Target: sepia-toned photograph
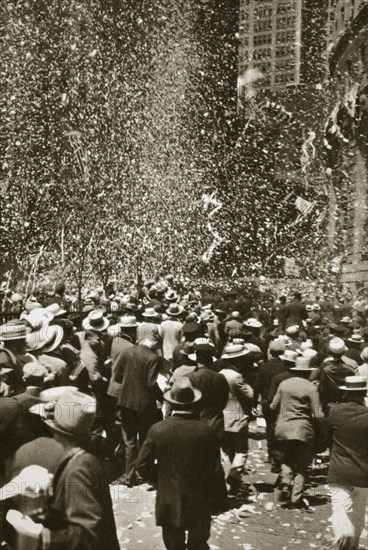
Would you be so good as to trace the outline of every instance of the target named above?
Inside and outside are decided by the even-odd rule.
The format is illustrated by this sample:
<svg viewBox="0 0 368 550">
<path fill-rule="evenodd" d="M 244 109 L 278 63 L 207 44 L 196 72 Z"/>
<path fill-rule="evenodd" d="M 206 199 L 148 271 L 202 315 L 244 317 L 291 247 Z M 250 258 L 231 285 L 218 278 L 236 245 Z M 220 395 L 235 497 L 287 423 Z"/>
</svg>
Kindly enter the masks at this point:
<svg viewBox="0 0 368 550">
<path fill-rule="evenodd" d="M 368 0 L 0 0 L 0 549 L 7 550 L 368 550 Z"/>
</svg>

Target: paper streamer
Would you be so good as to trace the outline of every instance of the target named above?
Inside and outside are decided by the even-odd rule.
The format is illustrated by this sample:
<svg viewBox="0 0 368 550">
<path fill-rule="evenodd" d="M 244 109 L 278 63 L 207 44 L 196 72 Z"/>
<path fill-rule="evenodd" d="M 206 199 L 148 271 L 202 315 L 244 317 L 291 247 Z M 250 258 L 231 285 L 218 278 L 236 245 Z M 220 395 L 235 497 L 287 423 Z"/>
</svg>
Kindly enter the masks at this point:
<svg viewBox="0 0 368 550">
<path fill-rule="evenodd" d="M 301 163 L 302 168 L 301 169 L 303 174 L 307 174 L 307 169 L 311 162 L 311 160 L 315 158 L 316 149 L 313 143 L 316 137 L 316 133 L 313 131 L 308 131 L 308 137 L 305 141 L 302 146 Z"/>
<path fill-rule="evenodd" d="M 201 258 L 202 261 L 207 264 L 209 263 L 215 250 L 224 240 L 219 234 L 212 226 L 210 220 L 207 225 L 207 228 L 213 237 L 213 241 L 208 248 L 204 253 Z M 202 201 L 204 206 L 204 210 L 207 211 L 211 205 L 215 207 L 208 215 L 209 220 L 223 207 L 223 203 L 219 201 L 215 198 L 216 191 L 210 195 L 206 194 L 202 195 Z"/>
</svg>

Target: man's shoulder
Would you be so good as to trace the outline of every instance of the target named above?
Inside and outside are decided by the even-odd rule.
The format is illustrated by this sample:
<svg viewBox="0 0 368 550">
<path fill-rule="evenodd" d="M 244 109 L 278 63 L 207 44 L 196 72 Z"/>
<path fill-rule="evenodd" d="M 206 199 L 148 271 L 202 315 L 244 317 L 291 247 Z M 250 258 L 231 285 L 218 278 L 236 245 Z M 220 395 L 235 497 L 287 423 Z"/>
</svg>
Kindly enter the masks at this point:
<svg viewBox="0 0 368 550">
<path fill-rule="evenodd" d="M 151 434 L 164 434 L 170 432 L 175 432 L 180 438 L 180 434 L 187 433 L 199 433 L 206 434 L 212 437 L 214 432 L 208 425 L 198 419 L 194 418 L 190 416 L 186 417 L 187 416 L 181 417 L 171 416 L 163 420 L 154 424 L 149 430 Z"/>
</svg>

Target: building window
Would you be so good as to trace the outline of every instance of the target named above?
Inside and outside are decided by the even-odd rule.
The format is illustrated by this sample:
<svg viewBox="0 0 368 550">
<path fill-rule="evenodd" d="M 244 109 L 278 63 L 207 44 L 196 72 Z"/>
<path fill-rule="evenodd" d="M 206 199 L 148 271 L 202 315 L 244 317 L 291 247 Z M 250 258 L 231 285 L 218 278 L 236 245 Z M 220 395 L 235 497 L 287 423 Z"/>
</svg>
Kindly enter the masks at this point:
<svg viewBox="0 0 368 550">
<path fill-rule="evenodd" d="M 272 38 L 271 34 L 262 34 L 258 35 L 255 35 L 253 40 L 254 46 L 262 46 L 267 44 L 271 44 L 272 40 Z"/>
</svg>

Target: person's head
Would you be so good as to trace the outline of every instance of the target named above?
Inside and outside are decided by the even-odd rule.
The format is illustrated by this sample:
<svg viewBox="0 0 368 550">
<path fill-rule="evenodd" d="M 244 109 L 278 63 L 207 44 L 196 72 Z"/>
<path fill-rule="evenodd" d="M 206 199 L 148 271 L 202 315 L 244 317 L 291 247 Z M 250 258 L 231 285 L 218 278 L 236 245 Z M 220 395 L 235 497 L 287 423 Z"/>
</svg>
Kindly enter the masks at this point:
<svg viewBox="0 0 368 550">
<path fill-rule="evenodd" d="M 137 331 L 138 325 L 136 317 L 132 315 L 124 315 L 120 317 L 118 324 L 120 336 L 124 337 L 128 337 L 128 339 L 135 343 L 137 338 Z"/>
<path fill-rule="evenodd" d="M 143 339 L 139 343 L 139 345 L 142 346 L 148 347 L 151 351 L 156 352 L 157 352 L 160 346 L 160 344 L 158 341 L 148 337 Z"/>
<path fill-rule="evenodd" d="M 355 331 L 348 340 L 348 348 L 359 349 L 360 351 L 362 344 L 364 344 L 364 340 L 363 336 L 359 333 L 355 333 Z"/>
<path fill-rule="evenodd" d="M 144 320 L 144 322 L 153 323 L 158 323 L 160 317 L 156 310 L 152 307 L 151 308 L 147 308 L 142 312 L 142 316 Z"/>
<path fill-rule="evenodd" d="M 250 332 L 256 336 L 258 336 L 262 327 L 262 323 L 259 320 L 255 318 L 249 318 L 242 324 L 244 324 L 246 331 Z"/>
<path fill-rule="evenodd" d="M 23 321 L 17 320 L 12 320 L 5 324 L 0 327 L 0 342 L 2 342 L 5 348 L 17 354 L 21 354 L 25 353 L 26 349 L 26 327 Z"/>
<path fill-rule="evenodd" d="M 103 311 L 100 309 L 94 309 L 89 312 L 88 316 L 82 321 L 82 325 L 85 331 L 91 331 L 97 334 L 99 334 L 107 330 L 110 324 L 108 319 L 103 315 Z"/>
<path fill-rule="evenodd" d="M 286 296 L 280 296 L 279 298 L 280 304 L 285 304 L 286 302 Z"/>
<path fill-rule="evenodd" d="M 89 443 L 96 414 L 96 401 L 93 397 L 78 391 L 70 389 L 62 394 L 56 402 L 54 407 L 53 418 L 46 419 L 45 423 L 52 429 L 54 438 L 61 443 L 64 447 L 75 446 L 83 446 Z"/>
<path fill-rule="evenodd" d="M 284 340 L 278 339 L 274 339 L 276 340 L 271 341 L 269 345 L 269 352 L 271 356 L 271 357 L 275 358 L 279 357 L 285 352 L 286 348 L 286 344 Z"/>
<path fill-rule="evenodd" d="M 42 364 L 35 362 L 31 362 L 24 365 L 23 370 L 23 379 L 27 387 L 30 386 L 41 388 L 43 387 L 44 379 L 48 373 L 47 369 Z"/>
<path fill-rule="evenodd" d="M 296 339 L 299 337 L 300 333 L 300 329 L 299 325 L 291 325 L 286 328 L 286 334 L 289 338 Z"/>
<path fill-rule="evenodd" d="M 194 342 L 196 338 L 200 336 L 201 331 L 201 327 L 200 326 L 197 322 L 191 321 L 186 321 L 184 325 L 182 331 L 186 342 Z"/>
<path fill-rule="evenodd" d="M 223 352 L 221 356 L 221 360 L 225 362 L 228 367 L 234 368 L 239 371 L 244 364 L 244 358 L 249 352 L 246 346 L 242 343 L 230 343 L 225 346 Z"/>
<path fill-rule="evenodd" d="M 190 355 L 189 357 L 192 361 L 196 361 L 197 365 L 212 366 L 213 362 L 213 358 L 215 351 L 215 347 L 213 343 L 207 338 L 198 338 L 194 340 L 193 346 L 196 353 Z"/>
<path fill-rule="evenodd" d="M 329 352 L 331 353 L 332 357 L 338 360 L 339 360 L 342 356 L 347 350 L 347 348 L 343 339 L 342 338 L 334 337 L 329 341 L 328 346 Z"/>
<path fill-rule="evenodd" d="M 302 300 L 302 296 L 300 292 L 299 291 L 295 291 L 297 292 L 294 292 L 294 299 L 298 301 L 301 301 Z"/>
<path fill-rule="evenodd" d="M 193 387 L 192 383 L 188 377 L 180 377 L 175 380 L 171 389 L 164 394 L 164 399 L 170 404 L 172 409 L 183 411 L 194 412 L 198 403 L 199 403 L 202 397 L 202 392 L 198 389 Z"/>
<path fill-rule="evenodd" d="M 344 392 L 344 401 L 351 402 L 356 402 L 364 404 L 364 400 L 367 395 L 367 380 L 365 376 L 359 376 L 351 376 L 345 377 L 345 384 L 338 388 Z"/>
<path fill-rule="evenodd" d="M 166 314 L 170 317 L 168 318 L 175 319 L 180 320 L 180 319 L 185 311 L 184 308 L 176 303 L 170 303 L 170 304 L 167 310 L 166 308 Z"/>
<path fill-rule="evenodd" d="M 303 355 L 297 357 L 294 365 L 288 369 L 294 376 L 298 376 L 305 379 L 309 379 L 311 374 L 319 369 L 312 367 L 312 357 L 308 355 Z"/>
<path fill-rule="evenodd" d="M 59 295 L 60 296 L 64 296 L 62 295 L 66 292 L 65 291 L 66 286 L 64 281 L 60 281 L 56 283 L 55 288 L 55 294 Z"/>
<path fill-rule="evenodd" d="M 286 368 L 290 369 L 291 368 L 295 367 L 296 361 L 298 356 L 299 356 L 298 352 L 291 350 L 285 349 L 285 350 L 282 355 L 278 356 L 283 362 Z"/>
</svg>

